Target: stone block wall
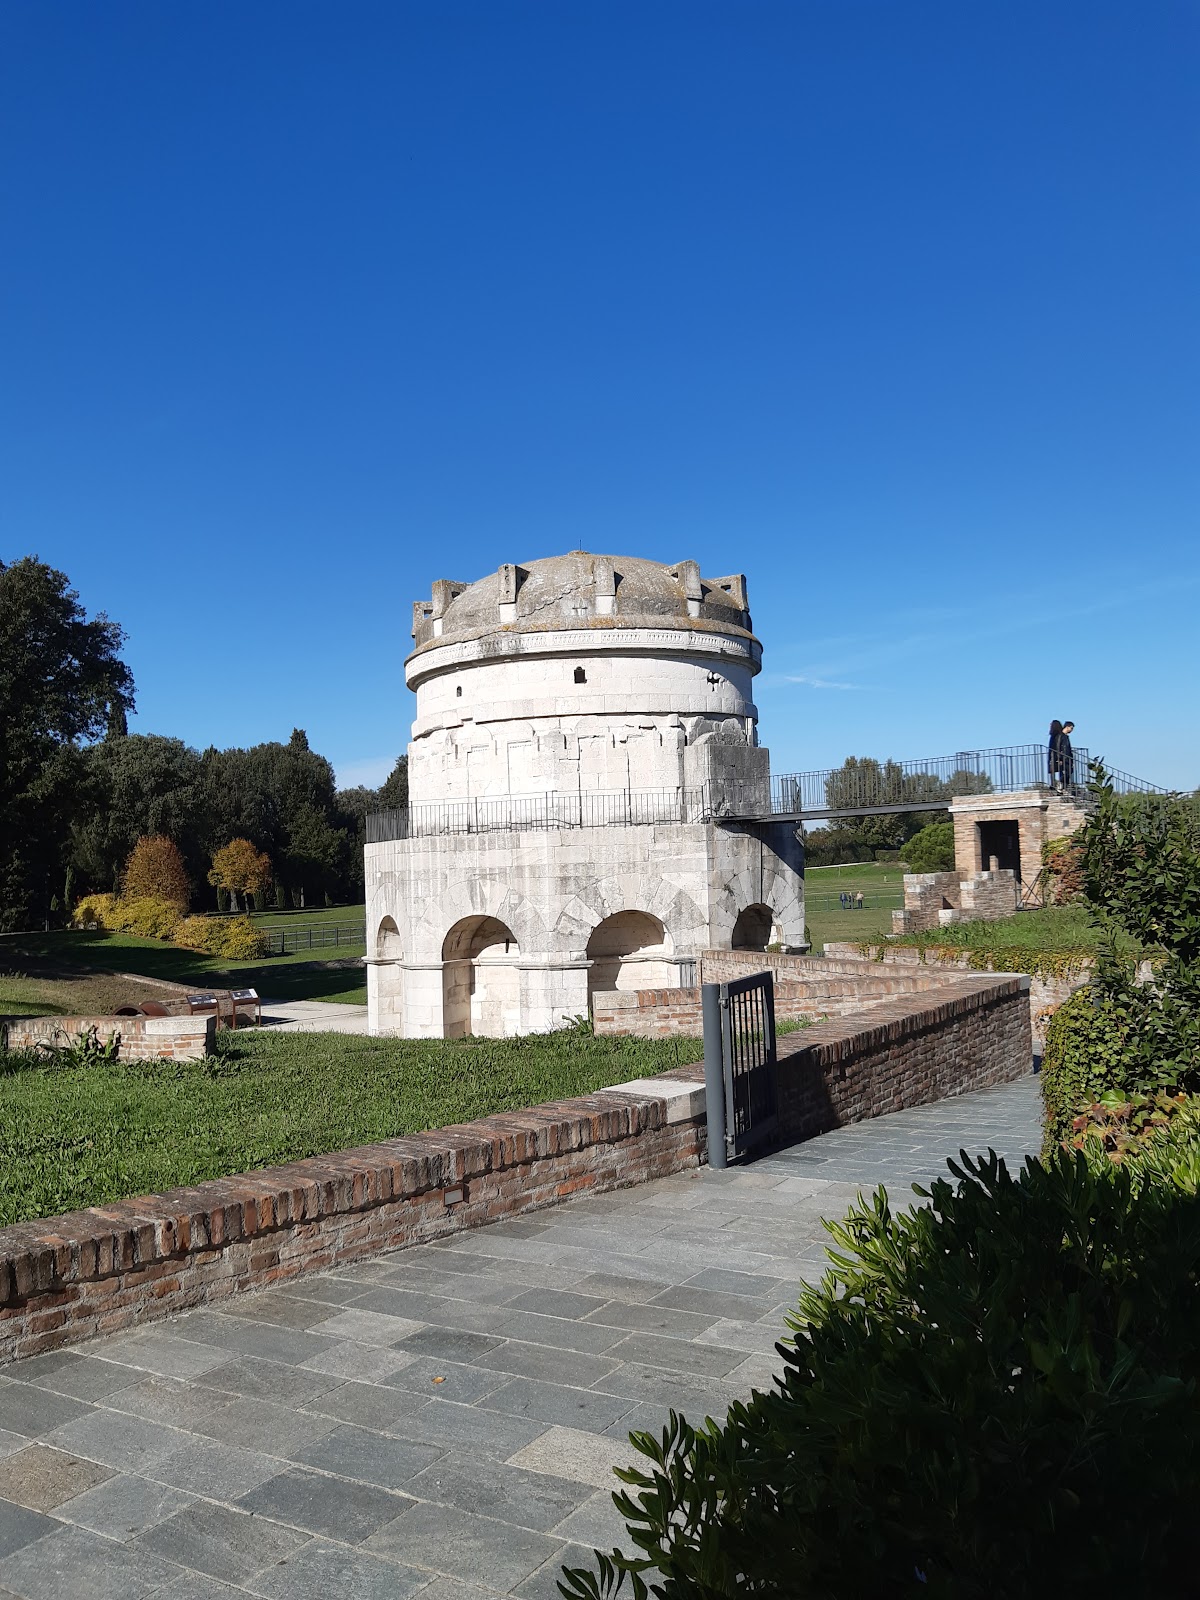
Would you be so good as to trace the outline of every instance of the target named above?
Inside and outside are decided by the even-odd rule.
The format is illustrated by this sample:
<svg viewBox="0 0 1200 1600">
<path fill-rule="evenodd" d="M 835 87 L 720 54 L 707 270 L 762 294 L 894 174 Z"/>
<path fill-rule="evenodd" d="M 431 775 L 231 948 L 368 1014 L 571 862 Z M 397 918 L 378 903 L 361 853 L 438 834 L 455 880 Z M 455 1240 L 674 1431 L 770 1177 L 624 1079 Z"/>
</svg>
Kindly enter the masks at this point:
<svg viewBox="0 0 1200 1600">
<path fill-rule="evenodd" d="M 209 1016 L 130 1017 L 91 1016 L 22 1018 L 10 1019 L 2 1028 L 6 1047 L 12 1050 L 31 1049 L 43 1044 L 54 1045 L 95 1029 L 100 1042 L 107 1043 L 117 1034 L 120 1040 L 118 1053 L 121 1060 L 197 1060 L 212 1052 L 217 1018 Z"/>
</svg>

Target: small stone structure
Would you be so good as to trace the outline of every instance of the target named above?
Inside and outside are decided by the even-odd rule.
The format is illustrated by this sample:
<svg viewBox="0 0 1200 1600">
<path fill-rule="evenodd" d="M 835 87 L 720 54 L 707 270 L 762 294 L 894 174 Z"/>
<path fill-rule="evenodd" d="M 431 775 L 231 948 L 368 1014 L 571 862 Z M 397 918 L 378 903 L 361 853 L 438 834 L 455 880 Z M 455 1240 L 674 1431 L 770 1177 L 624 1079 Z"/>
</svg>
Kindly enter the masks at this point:
<svg viewBox="0 0 1200 1600">
<path fill-rule="evenodd" d="M 502 1036 L 554 1029 L 590 1010 L 596 993 L 673 988 L 690 981 L 697 952 L 710 947 L 805 949 L 802 853 L 794 823 L 721 823 L 714 795 L 737 794 L 742 814 L 763 807 L 769 787 L 769 753 L 759 745 L 751 682 L 762 664 L 743 577 L 703 578 L 696 562 L 661 563 L 577 552 L 518 565 L 508 564 L 473 584 L 437 581 L 430 600 L 414 605 L 414 649 L 404 668 L 418 705 L 408 750 L 410 806 L 398 834 L 366 845 L 369 1031 L 411 1037 Z"/>
<path fill-rule="evenodd" d="M 1014 914 L 1022 904 L 1028 904 L 1041 873 L 1043 846 L 1051 840 L 1073 834 L 1088 815 L 1082 801 L 1070 794 L 1034 789 L 1019 792 L 954 797 L 949 807 L 954 827 L 955 869 L 951 872 L 904 875 L 905 907 L 893 913 L 893 933 L 921 932 L 961 920 L 998 920 Z"/>
<path fill-rule="evenodd" d="M 14 1018 L 0 1025 L 4 1046 L 10 1050 L 31 1049 L 44 1045 L 53 1046 L 71 1041 L 94 1030 L 99 1043 L 106 1044 L 119 1035 L 118 1055 L 121 1060 L 197 1060 L 212 1052 L 217 1019 L 211 1015 L 183 1016 L 97 1016 Z"/>
<path fill-rule="evenodd" d="M 493 1116 L 469 1123 L 0 1229 L 0 1362 L 155 1320 L 203 1303 L 218 1305 L 238 1293 L 555 1204 L 571 1196 L 634 1184 L 698 1165 L 707 1153 L 703 1066 L 696 1064 L 575 1099 Z M 931 993 L 898 993 L 863 1017 L 832 1020 L 780 1039 L 775 1073 L 780 1143 L 791 1143 L 854 1121 L 1018 1078 L 1030 1065 L 1028 979 L 969 973 Z"/>
</svg>

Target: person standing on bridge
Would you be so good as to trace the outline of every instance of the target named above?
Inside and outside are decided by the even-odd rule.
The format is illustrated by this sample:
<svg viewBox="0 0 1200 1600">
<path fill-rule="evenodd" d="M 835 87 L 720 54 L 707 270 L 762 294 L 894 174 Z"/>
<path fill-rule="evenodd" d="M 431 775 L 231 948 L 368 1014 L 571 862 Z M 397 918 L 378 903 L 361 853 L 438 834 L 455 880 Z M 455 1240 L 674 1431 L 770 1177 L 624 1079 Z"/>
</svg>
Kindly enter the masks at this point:
<svg viewBox="0 0 1200 1600">
<path fill-rule="evenodd" d="M 1050 723 L 1048 753 L 1048 772 L 1051 789 L 1058 790 L 1062 785 L 1063 751 L 1064 732 L 1062 721 L 1055 719 Z"/>
<path fill-rule="evenodd" d="M 1074 781 L 1074 758 L 1072 742 L 1070 737 L 1075 725 L 1072 721 L 1068 720 L 1062 723 L 1061 750 L 1061 766 L 1063 787 L 1066 791 L 1072 788 Z"/>
</svg>

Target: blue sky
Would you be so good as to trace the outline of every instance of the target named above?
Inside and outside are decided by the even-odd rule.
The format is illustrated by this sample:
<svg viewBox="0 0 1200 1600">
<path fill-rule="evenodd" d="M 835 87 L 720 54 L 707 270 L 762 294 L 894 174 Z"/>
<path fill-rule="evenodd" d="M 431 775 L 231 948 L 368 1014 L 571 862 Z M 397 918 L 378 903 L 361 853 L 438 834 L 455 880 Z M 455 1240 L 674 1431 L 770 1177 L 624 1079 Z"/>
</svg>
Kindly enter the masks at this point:
<svg viewBox="0 0 1200 1600">
<path fill-rule="evenodd" d="M 1199 11 L 1184 1 L 685 0 L 458 0 L 183 4 L 16 0 L 0 12 L 0 558 L 39 553 L 125 626 L 140 698 L 135 728 L 223 745 L 283 737 L 300 724 L 347 782 L 380 779 L 406 741 L 413 704 L 402 683 L 412 604 L 441 575 L 470 581 L 499 565 L 578 547 L 745 571 L 766 660 L 757 700 L 777 771 L 831 765 L 851 753 L 909 757 L 1041 738 L 1051 716 L 1073 716 L 1079 740 L 1120 766 L 1166 784 L 1200 785 L 1197 691 L 1198 141 Z"/>
</svg>

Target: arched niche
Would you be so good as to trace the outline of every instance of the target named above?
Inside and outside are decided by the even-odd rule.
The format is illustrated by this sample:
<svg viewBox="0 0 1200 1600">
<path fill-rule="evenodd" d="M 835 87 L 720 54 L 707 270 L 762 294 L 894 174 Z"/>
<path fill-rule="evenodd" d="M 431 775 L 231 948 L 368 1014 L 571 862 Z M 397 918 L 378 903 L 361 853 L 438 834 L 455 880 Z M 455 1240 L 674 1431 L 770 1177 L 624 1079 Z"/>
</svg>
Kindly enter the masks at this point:
<svg viewBox="0 0 1200 1600">
<path fill-rule="evenodd" d="M 676 985 L 676 969 L 670 958 L 674 950 L 670 936 L 661 920 L 649 913 L 638 910 L 625 910 L 607 917 L 593 929 L 587 945 L 587 955 L 591 963 L 588 976 L 589 997 L 596 992 L 672 987 Z"/>
<path fill-rule="evenodd" d="M 773 913 L 769 907 L 761 903 L 749 905 L 740 911 L 735 922 L 731 942 L 733 950 L 765 951 L 770 942 L 773 923 Z"/>
<path fill-rule="evenodd" d="M 443 978 L 443 1033 L 445 1038 L 468 1037 L 502 1037 L 520 1032 L 519 945 L 510 928 L 494 917 L 475 915 L 456 922 L 445 935 L 442 948 Z"/>
<path fill-rule="evenodd" d="M 403 954 L 400 934 L 393 917 L 385 916 L 380 923 L 375 936 L 375 960 L 380 961 L 399 961 Z"/>
</svg>

